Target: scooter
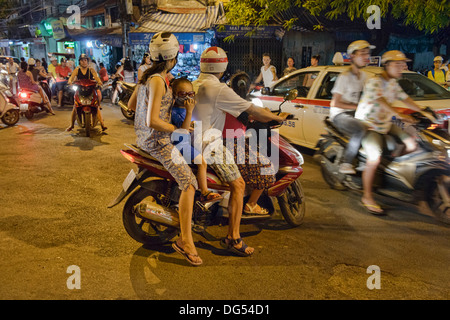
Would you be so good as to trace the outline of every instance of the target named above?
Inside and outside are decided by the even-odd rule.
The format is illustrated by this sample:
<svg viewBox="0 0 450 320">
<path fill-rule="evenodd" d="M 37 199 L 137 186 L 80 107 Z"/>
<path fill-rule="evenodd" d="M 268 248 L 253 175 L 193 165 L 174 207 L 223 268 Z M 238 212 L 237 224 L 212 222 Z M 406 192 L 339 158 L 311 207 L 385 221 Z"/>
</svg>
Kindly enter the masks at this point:
<svg viewBox="0 0 450 320">
<path fill-rule="evenodd" d="M 128 102 L 135 89 L 136 85 L 135 83 L 129 83 L 121 81 L 118 81 L 117 84 L 119 92 L 119 98 L 118 103 L 121 108 L 121 111 L 124 117 L 130 120 L 134 120 L 135 115 L 134 111 L 128 108 Z"/>
<path fill-rule="evenodd" d="M 180 191 L 174 179 L 157 160 L 134 145 L 126 145 L 127 149 L 120 151 L 124 157 L 138 166 L 138 173 L 132 170 L 122 184 L 123 188 L 118 196 L 107 206 L 111 208 L 116 206 L 129 195 L 123 209 L 122 217 L 124 226 L 128 234 L 137 241 L 146 244 L 162 244 L 168 242 L 178 234 L 180 229 L 179 218 L 177 211 Z M 297 227 L 303 223 L 305 212 L 305 195 L 299 178 L 303 172 L 303 158 L 300 153 L 274 131 L 270 135 L 266 133 L 266 137 L 271 144 L 271 148 L 279 153 L 279 169 L 276 175 L 276 182 L 259 199 L 258 204 L 269 212 L 265 215 L 242 215 L 241 223 L 257 223 L 271 218 L 275 212 L 274 202 L 276 198 L 285 221 L 292 227 Z M 226 224 L 229 218 L 228 203 L 230 192 L 229 185 L 221 181 L 213 170 L 208 167 L 208 188 L 222 192 L 223 199 L 215 202 L 203 203 L 196 197 L 194 203 L 192 226 L 194 231 L 206 235 L 206 228 L 211 225 Z M 282 124 L 276 123 L 260 124 L 267 131 Z M 192 169 L 195 175 L 197 166 L 193 165 Z M 293 99 L 293 96 L 287 96 L 286 99 Z M 263 134 L 264 130 L 259 133 Z"/>
<path fill-rule="evenodd" d="M 416 203 L 422 213 L 434 215 L 436 219 L 450 225 L 450 136 L 444 127 L 445 115 L 436 114 L 428 108 L 420 113 L 411 113 L 416 122 L 404 130 L 417 138 L 418 150 L 408 154 L 403 154 L 404 145 L 396 140 L 391 136 L 385 135 L 385 146 L 381 161 L 377 171 L 374 187 L 376 193 L 392 197 L 410 203 Z M 362 190 L 362 173 L 365 167 L 366 157 L 364 150 L 360 149 L 355 166 L 357 175 L 348 175 L 339 173 L 339 167 L 348 138 L 337 129 L 327 117 L 325 121 L 327 134 L 323 135 L 316 146 L 317 150 L 315 157 L 320 163 L 323 178 L 331 188 L 339 190 Z M 438 123 L 432 123 L 423 113 L 427 112 L 439 119 Z"/>
<path fill-rule="evenodd" d="M 12 126 L 16 124 L 19 120 L 20 116 L 19 107 L 15 104 L 10 101 L 10 95 L 12 98 L 12 94 L 7 86 L 0 82 L 0 118 L 3 123 L 8 126 Z"/>
<path fill-rule="evenodd" d="M 101 87 L 102 99 L 102 100 L 106 97 L 111 99 L 112 101 L 112 94 L 115 88 L 115 86 L 113 90 L 113 87 L 114 79 L 109 78 L 106 82 L 105 81 Z"/>
<path fill-rule="evenodd" d="M 46 111 L 48 113 L 50 112 L 41 96 L 38 91 L 28 89 L 24 88 L 21 88 L 18 95 L 18 99 L 20 111 L 29 120 L 33 118 L 34 114 Z M 48 93 L 49 90 L 44 90 L 51 98 L 51 93 Z M 48 89 L 48 86 L 45 88 Z"/>
<path fill-rule="evenodd" d="M 74 103 L 75 108 L 76 106 L 77 122 L 79 126 L 85 129 L 86 137 L 90 137 L 91 133 L 91 129 L 97 125 L 98 121 L 97 115 L 99 104 L 97 92 L 96 88 L 97 84 L 96 82 L 88 79 L 82 79 L 74 82 L 73 89 L 75 90 Z"/>
</svg>

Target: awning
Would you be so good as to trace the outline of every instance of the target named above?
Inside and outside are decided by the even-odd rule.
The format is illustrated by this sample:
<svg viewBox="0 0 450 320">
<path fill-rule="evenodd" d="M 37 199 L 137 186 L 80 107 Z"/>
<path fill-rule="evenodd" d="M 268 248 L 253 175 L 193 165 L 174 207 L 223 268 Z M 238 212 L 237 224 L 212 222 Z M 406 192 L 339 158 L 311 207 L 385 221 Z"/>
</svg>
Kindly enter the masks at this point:
<svg viewBox="0 0 450 320">
<path fill-rule="evenodd" d="M 141 18 L 140 25 L 136 30 L 129 32 L 132 33 L 155 33 L 164 31 L 174 33 L 195 33 L 204 32 L 214 26 L 216 22 L 224 13 L 222 4 L 220 3 L 219 5 L 206 7 L 205 13 L 189 13 L 181 14 L 177 13 L 155 12 L 145 15 Z"/>
<path fill-rule="evenodd" d="M 121 27 L 113 27 L 111 28 L 107 28 L 87 29 L 83 28 L 77 29 L 67 29 L 68 35 L 69 33 L 69 38 L 73 41 L 94 40 L 98 40 L 110 46 L 117 47 L 123 47 L 122 35 L 122 31 Z"/>
</svg>

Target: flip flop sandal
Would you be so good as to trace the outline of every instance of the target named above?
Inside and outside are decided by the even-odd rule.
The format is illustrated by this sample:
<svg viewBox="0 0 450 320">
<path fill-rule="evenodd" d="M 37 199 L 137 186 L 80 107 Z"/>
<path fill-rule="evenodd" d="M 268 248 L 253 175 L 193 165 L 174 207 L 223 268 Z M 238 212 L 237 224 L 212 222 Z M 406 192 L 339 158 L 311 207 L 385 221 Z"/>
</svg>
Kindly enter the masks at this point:
<svg viewBox="0 0 450 320">
<path fill-rule="evenodd" d="M 378 205 L 374 205 L 366 204 L 363 202 L 361 202 L 361 203 L 368 212 L 372 214 L 381 216 L 386 215 L 386 214 L 382 208 Z M 371 210 L 371 208 L 378 209 L 379 209 L 383 211 L 379 211 Z"/>
<path fill-rule="evenodd" d="M 249 247 L 243 242 L 242 238 L 234 239 L 224 238 L 220 241 L 220 245 L 225 249 L 230 252 L 242 257 L 248 257 L 252 255 L 254 253 L 247 253 L 246 250 Z M 235 246 L 240 243 L 242 243 L 242 245 L 240 248 L 236 248 Z"/>
<path fill-rule="evenodd" d="M 256 203 L 253 207 L 247 203 L 246 204 L 244 208 L 244 214 L 251 215 L 268 215 L 268 211 L 266 209 L 262 208 L 257 204 Z M 254 209 L 258 209 L 259 207 L 259 212 L 258 212 Z M 248 208 L 249 210 L 246 209 Z"/>
<path fill-rule="evenodd" d="M 207 202 L 211 202 L 223 199 L 223 195 L 222 197 L 220 194 L 210 191 L 209 191 L 205 194 L 200 194 L 200 202 L 204 203 Z"/>
<path fill-rule="evenodd" d="M 193 254 L 186 253 L 181 247 L 180 248 L 176 242 L 173 242 L 172 245 L 173 249 L 182 255 L 190 264 L 194 266 L 198 266 L 202 264 L 203 263 L 202 261 L 198 262 L 196 262 L 189 257 L 193 257 L 196 258 L 200 256 Z"/>
</svg>

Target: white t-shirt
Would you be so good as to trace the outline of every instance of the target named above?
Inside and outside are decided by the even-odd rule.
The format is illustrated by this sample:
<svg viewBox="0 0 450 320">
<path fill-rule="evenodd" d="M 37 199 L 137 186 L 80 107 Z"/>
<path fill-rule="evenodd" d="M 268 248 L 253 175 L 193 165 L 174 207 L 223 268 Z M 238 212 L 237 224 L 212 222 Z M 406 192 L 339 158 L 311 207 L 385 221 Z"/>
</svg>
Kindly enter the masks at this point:
<svg viewBox="0 0 450 320">
<path fill-rule="evenodd" d="M 370 129 L 380 133 L 385 134 L 389 131 L 392 125 L 391 119 L 394 114 L 391 110 L 386 108 L 375 101 L 383 96 L 390 105 L 397 100 L 401 101 L 407 99 L 408 95 L 401 88 L 396 79 L 386 80 L 379 75 L 368 80 L 364 87 L 364 90 L 356 111 L 355 118 L 359 119 L 368 125 Z"/>
<path fill-rule="evenodd" d="M 263 65 L 261 68 L 261 73 L 263 78 L 264 86 L 265 87 L 269 87 L 273 84 L 274 80 L 274 72 L 276 75 L 276 68 L 272 65 L 271 64 L 267 70 L 266 71 Z"/>
<path fill-rule="evenodd" d="M 341 94 L 343 102 L 358 105 L 359 100 L 362 92 L 364 88 L 364 84 L 367 78 L 367 75 L 364 71 L 360 70 L 360 77 L 351 72 L 351 68 L 349 70 L 342 72 L 338 77 L 331 92 L 333 94 Z M 339 114 L 350 110 L 348 110 L 336 107 L 330 107 L 330 120 L 333 121 L 334 117 Z"/>
<path fill-rule="evenodd" d="M 124 70 L 124 82 L 130 83 L 134 83 L 135 82 L 134 71 L 132 71 Z"/>
<path fill-rule="evenodd" d="M 243 112 L 252 106 L 252 103 L 243 99 L 224 83 L 221 83 L 217 77 L 211 74 L 204 73 L 200 73 L 199 78 L 192 83 L 196 96 L 196 105 L 193 112 L 193 119 L 197 121 L 201 121 L 203 140 L 203 148 L 209 143 L 222 137 L 222 133 L 224 129 L 227 118 L 227 114 L 237 118 Z M 216 129 L 219 136 L 210 136 L 205 142 L 205 133 L 208 129 L 210 134 L 211 132 L 209 129 Z M 197 136 L 195 138 L 195 145 L 200 145 Z"/>
</svg>

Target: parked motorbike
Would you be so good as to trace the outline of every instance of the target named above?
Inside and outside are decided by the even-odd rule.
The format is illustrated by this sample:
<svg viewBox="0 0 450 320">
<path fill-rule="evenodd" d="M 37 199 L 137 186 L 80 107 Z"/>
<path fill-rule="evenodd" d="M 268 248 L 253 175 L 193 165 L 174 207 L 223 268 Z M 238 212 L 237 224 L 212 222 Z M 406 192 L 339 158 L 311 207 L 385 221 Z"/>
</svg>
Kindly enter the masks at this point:
<svg viewBox="0 0 450 320">
<path fill-rule="evenodd" d="M 106 82 L 105 81 L 101 87 L 102 98 L 102 102 L 105 97 L 106 97 L 111 99 L 111 103 L 112 101 L 112 95 L 115 88 L 115 87 L 113 88 L 114 79 L 109 78 Z"/>
<path fill-rule="evenodd" d="M 20 116 L 19 107 L 15 104 L 11 102 L 10 97 L 14 97 L 7 86 L 0 82 L 0 118 L 3 123 L 8 126 L 12 126 L 16 124 L 19 120 Z"/>
<path fill-rule="evenodd" d="M 87 79 L 82 79 L 74 82 L 74 88 L 75 92 L 74 101 L 74 106 L 76 107 L 77 121 L 78 125 L 85 129 L 86 137 L 90 137 L 91 133 L 91 129 L 95 127 L 98 123 L 97 113 L 99 106 L 98 96 L 96 88 L 97 84 L 95 81 Z"/>
<path fill-rule="evenodd" d="M 445 117 L 434 113 L 429 107 L 420 113 L 411 113 L 416 122 L 406 130 L 417 138 L 418 150 L 412 153 L 401 155 L 404 145 L 396 140 L 391 136 L 385 136 L 385 147 L 375 180 L 374 189 L 376 193 L 389 196 L 410 203 L 417 203 L 422 213 L 433 215 L 440 221 L 450 225 L 450 136 L 444 124 Z M 346 175 L 338 172 L 341 159 L 348 140 L 346 136 L 337 130 L 329 119 L 325 119 L 327 134 L 318 142 L 316 156 L 320 162 L 323 177 L 330 187 L 339 190 L 362 190 L 362 174 L 366 160 L 366 155 L 362 147 L 357 157 L 356 175 Z M 433 123 L 424 115 L 425 111 L 440 119 L 439 123 Z"/>
<path fill-rule="evenodd" d="M 119 99 L 118 103 L 121 108 L 121 111 L 125 118 L 129 119 L 130 120 L 134 120 L 135 115 L 134 111 L 128 108 L 128 102 L 135 89 L 136 85 L 135 83 L 129 83 L 121 81 L 118 81 L 117 84 L 119 92 Z"/>
<path fill-rule="evenodd" d="M 177 209 L 180 191 L 174 179 L 157 160 L 134 145 L 126 145 L 128 149 L 120 151 L 124 157 L 138 166 L 137 174 L 132 169 L 123 183 L 123 189 L 117 197 L 109 204 L 109 208 L 116 206 L 130 194 L 124 206 L 122 217 L 124 226 L 128 234 L 137 241 L 146 244 L 166 243 L 178 234 L 180 227 Z M 272 146 L 279 154 L 279 169 L 276 175 L 276 182 L 269 188 L 268 192 L 260 197 L 258 204 L 268 211 L 268 215 L 242 215 L 241 223 L 257 223 L 271 218 L 275 211 L 273 199 L 277 199 L 283 217 L 290 226 L 295 227 L 302 224 L 305 213 L 305 198 L 302 186 L 299 178 L 303 172 L 302 166 L 303 158 L 300 153 L 274 131 L 270 129 L 281 125 L 276 123 L 260 124 L 259 126 L 272 134 L 264 134 Z M 227 208 L 230 190 L 228 184 L 221 182 L 214 171 L 208 168 L 208 187 L 223 193 L 224 199 L 215 202 L 203 203 L 196 197 L 194 203 L 192 226 L 194 231 L 205 235 L 207 226 L 227 223 L 229 216 Z M 197 169 L 195 164 L 192 168 L 194 175 Z M 293 95 L 285 97 L 293 100 Z"/>
</svg>

